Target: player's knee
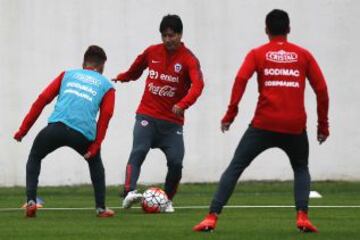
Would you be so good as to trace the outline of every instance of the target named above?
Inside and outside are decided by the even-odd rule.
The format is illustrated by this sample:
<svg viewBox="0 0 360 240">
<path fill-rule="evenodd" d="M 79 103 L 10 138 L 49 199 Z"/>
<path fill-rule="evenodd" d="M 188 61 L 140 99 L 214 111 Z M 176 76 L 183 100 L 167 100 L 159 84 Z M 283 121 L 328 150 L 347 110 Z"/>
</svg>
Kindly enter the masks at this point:
<svg viewBox="0 0 360 240">
<path fill-rule="evenodd" d="M 227 170 L 232 171 L 242 172 L 243 171 L 250 165 L 251 161 L 245 160 L 241 160 L 239 161 L 232 161 L 228 168 L 227 169 Z"/>
<path fill-rule="evenodd" d="M 307 161 L 291 161 L 291 164 L 292 168 L 295 172 L 300 171 L 308 171 L 308 165 Z"/>
<path fill-rule="evenodd" d="M 181 173 L 183 167 L 182 162 L 178 161 L 172 161 L 168 163 L 168 168 L 172 171 L 176 172 L 180 172 Z"/>
<path fill-rule="evenodd" d="M 28 161 L 29 162 L 41 162 L 43 158 L 45 158 L 47 154 L 37 150 L 34 150 L 32 149 L 29 154 Z"/>
<path fill-rule="evenodd" d="M 145 158 L 145 157 L 149 150 L 150 149 L 145 146 L 139 146 L 135 148 L 134 147 L 131 153 L 131 158 L 136 159 L 141 158 Z"/>
</svg>

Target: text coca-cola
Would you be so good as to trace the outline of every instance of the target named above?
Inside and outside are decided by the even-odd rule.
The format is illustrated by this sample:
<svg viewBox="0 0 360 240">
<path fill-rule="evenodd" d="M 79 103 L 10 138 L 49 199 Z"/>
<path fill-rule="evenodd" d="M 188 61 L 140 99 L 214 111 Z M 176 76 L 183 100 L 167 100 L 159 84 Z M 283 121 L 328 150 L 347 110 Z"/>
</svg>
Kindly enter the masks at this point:
<svg viewBox="0 0 360 240">
<path fill-rule="evenodd" d="M 174 97 L 176 89 L 176 87 L 172 87 L 168 85 L 161 86 L 157 86 L 152 83 L 149 83 L 148 86 L 149 91 L 153 94 L 155 95 L 167 97 Z"/>
</svg>

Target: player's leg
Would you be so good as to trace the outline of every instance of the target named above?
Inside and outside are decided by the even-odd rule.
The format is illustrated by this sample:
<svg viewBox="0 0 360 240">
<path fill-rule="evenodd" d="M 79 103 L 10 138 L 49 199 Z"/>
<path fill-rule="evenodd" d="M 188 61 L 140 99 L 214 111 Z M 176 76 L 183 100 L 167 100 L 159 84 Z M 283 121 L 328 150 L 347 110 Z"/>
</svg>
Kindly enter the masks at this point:
<svg viewBox="0 0 360 240">
<path fill-rule="evenodd" d="M 128 194 L 126 193 L 136 189 L 137 181 L 139 177 L 142 165 L 151 147 L 155 131 L 154 124 L 151 119 L 148 118 L 141 115 L 136 115 L 136 121 L 134 126 L 133 135 L 133 144 L 132 148 L 126 168 L 125 181 L 124 191 L 124 195 Z"/>
<path fill-rule="evenodd" d="M 88 161 L 90 172 L 91 179 L 94 190 L 95 201 L 97 214 L 98 217 L 111 217 L 115 215 L 115 213 L 110 209 L 106 208 L 105 202 L 106 194 L 105 176 L 105 172 L 101 157 L 101 152 L 99 151 L 93 158 L 89 159 L 88 160 Z"/>
<path fill-rule="evenodd" d="M 288 156 L 290 160 L 291 165 L 294 172 L 294 194 L 296 210 L 300 210 L 307 211 L 308 207 L 310 187 L 310 176 L 308 167 L 309 147 L 308 140 L 306 132 L 298 135 L 285 135 L 281 148 L 285 151 Z"/>
<path fill-rule="evenodd" d="M 134 203 L 140 200 L 142 195 L 136 192 L 137 182 L 140 175 L 141 167 L 151 147 L 155 133 L 155 128 L 154 123 L 152 119 L 148 117 L 140 115 L 137 115 L 135 124 L 133 132 L 133 144 L 129 159 L 126 168 L 125 179 L 124 192 L 123 197 L 124 195 L 123 208 L 129 208 Z"/>
<path fill-rule="evenodd" d="M 182 126 L 177 125 L 173 124 L 174 126 L 172 131 L 166 134 L 166 135 L 162 140 L 161 149 L 164 153 L 166 155 L 168 172 L 167 173 L 165 181 L 165 191 L 169 199 L 172 200 L 175 194 L 176 194 L 177 188 L 182 176 L 183 161 L 185 150 L 183 136 L 183 131 Z"/>
<path fill-rule="evenodd" d="M 308 138 L 305 130 L 302 134 L 296 135 L 289 135 L 285 137 L 282 144 L 282 148 L 287 154 L 290 160 L 291 165 L 294 172 L 294 192 L 295 204 L 297 212 L 297 226 L 301 231 L 310 232 L 317 232 L 316 227 L 312 225 L 307 216 L 309 199 L 310 187 L 311 180 L 309 171 L 308 167 L 309 147 Z"/>
<path fill-rule="evenodd" d="M 29 217 L 34 217 L 36 213 L 36 199 L 37 195 L 38 179 L 40 174 L 41 166 L 41 162 L 44 157 L 59 147 L 64 146 L 64 142 L 63 125 L 56 123 L 52 123 L 47 126 L 39 132 L 34 141 L 27 161 L 26 168 L 26 191 L 28 207 L 27 208 L 26 215 Z"/>
<path fill-rule="evenodd" d="M 115 213 L 111 210 L 106 208 L 105 201 L 106 192 L 105 177 L 105 172 L 101 157 L 101 148 L 97 154 L 93 157 L 87 160 L 89 168 L 92 185 L 93 185 L 95 201 L 95 206 L 97 211 L 97 215 L 101 217 L 112 217 Z M 66 127 L 67 135 L 66 145 L 70 147 L 75 150 L 82 156 L 86 153 L 91 143 L 83 134 L 71 128 Z"/>
<path fill-rule="evenodd" d="M 242 173 L 249 165 L 253 160 L 253 159 L 266 149 L 271 147 L 273 143 L 272 144 L 273 133 L 266 131 L 249 127 L 243 136 L 236 150 L 233 158 L 229 165 L 225 171 L 222 175 L 218 186 L 211 203 L 210 208 L 209 214 L 205 217 L 206 218 L 192 229 L 195 231 L 209 231 L 213 230 L 216 226 L 217 217 L 221 212 L 224 206 L 227 202 L 233 192 L 237 182 Z"/>
<path fill-rule="evenodd" d="M 105 172 L 102 161 L 100 150 L 95 156 L 87 161 L 89 165 L 90 174 L 95 196 L 96 208 L 101 208 L 105 209 L 105 194 L 106 190 L 105 183 Z"/>
<path fill-rule="evenodd" d="M 259 154 L 273 145 L 271 138 L 273 133 L 266 131 L 250 127 L 246 131 L 237 147 L 234 155 L 232 160 L 229 165 L 225 171 L 222 175 L 216 192 L 213 199 L 210 207 L 210 211 L 215 213 L 220 214 L 224 205 L 226 204 L 232 193 L 236 185 L 236 184 L 242 173 Z"/>
</svg>

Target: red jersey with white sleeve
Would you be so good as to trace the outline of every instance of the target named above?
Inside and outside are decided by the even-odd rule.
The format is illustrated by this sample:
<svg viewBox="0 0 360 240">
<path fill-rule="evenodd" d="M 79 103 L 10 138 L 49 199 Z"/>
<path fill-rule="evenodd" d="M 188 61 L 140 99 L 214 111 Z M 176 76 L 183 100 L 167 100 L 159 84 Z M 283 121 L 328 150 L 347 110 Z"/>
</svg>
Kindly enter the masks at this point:
<svg viewBox="0 0 360 240">
<path fill-rule="evenodd" d="M 248 53 L 243 63 L 238 72 L 233 86 L 230 104 L 224 117 L 221 123 L 232 123 L 238 111 L 238 105 L 244 92 L 247 83 L 255 71 L 257 76 L 259 96 L 256 110 L 251 125 L 256 128 L 283 133 L 298 134 L 306 129 L 306 114 L 304 104 L 305 79 L 307 78 L 317 97 L 318 133 L 329 136 L 328 114 L 329 98 L 326 83 L 323 75 L 316 61 L 310 52 L 298 46 L 287 41 L 285 36 L 275 36 L 270 42 L 252 50 Z"/>
<path fill-rule="evenodd" d="M 124 82 L 139 79 L 145 69 L 149 69 L 144 91 L 143 96 L 136 113 L 150 116 L 155 118 L 170 121 L 182 125 L 184 124 L 184 116 L 178 116 L 172 112 L 172 108 L 175 104 L 183 110 L 189 108 L 197 99 L 201 94 L 204 84 L 201 70 L 199 62 L 192 52 L 181 43 L 178 49 L 173 52 L 168 52 L 163 44 L 153 45 L 147 48 L 143 53 L 139 55 L 131 66 L 128 71 L 119 74 L 115 79 Z"/>
</svg>

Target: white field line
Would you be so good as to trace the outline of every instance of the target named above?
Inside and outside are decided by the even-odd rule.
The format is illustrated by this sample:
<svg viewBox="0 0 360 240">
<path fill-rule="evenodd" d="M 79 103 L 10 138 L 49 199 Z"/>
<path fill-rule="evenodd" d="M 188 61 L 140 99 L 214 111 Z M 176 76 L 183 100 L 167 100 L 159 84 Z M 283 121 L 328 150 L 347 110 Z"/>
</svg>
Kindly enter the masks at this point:
<svg viewBox="0 0 360 240">
<path fill-rule="evenodd" d="M 227 206 L 224 206 L 224 208 L 293 208 L 296 206 L 288 205 L 231 205 Z M 94 210 L 94 208 L 93 207 L 69 208 L 50 208 L 42 207 L 44 208 L 39 208 L 39 210 L 43 211 L 64 211 L 83 210 Z M 360 205 L 322 205 L 324 206 L 318 205 L 314 205 L 316 206 L 309 206 L 309 208 L 360 208 Z M 210 207 L 208 206 L 175 206 L 176 209 L 207 209 Z M 25 209 L 21 208 L 0 208 L 0 212 L 11 211 L 19 211 L 19 210 L 23 211 Z M 110 207 L 108 208 L 115 209 L 124 209 L 121 207 Z M 142 207 L 133 207 L 134 209 L 138 209 Z"/>
</svg>

